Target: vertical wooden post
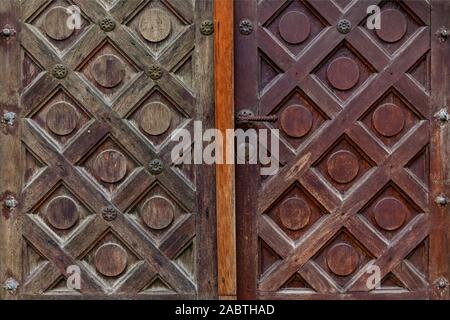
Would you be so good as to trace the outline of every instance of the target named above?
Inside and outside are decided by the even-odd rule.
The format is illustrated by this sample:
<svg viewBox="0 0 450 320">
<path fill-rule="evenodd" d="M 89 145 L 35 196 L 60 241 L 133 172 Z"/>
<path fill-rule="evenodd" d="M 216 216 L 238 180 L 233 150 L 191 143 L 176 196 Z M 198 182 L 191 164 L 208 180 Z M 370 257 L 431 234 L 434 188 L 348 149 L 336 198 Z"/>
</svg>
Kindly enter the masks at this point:
<svg viewBox="0 0 450 320">
<path fill-rule="evenodd" d="M 442 123 L 437 119 L 432 119 L 430 153 L 431 157 L 430 164 L 432 175 L 430 181 L 431 185 L 430 200 L 431 227 L 430 234 L 430 282 L 432 299 L 448 299 L 450 290 L 449 285 L 445 288 L 439 288 L 439 281 L 450 281 L 449 258 L 449 245 L 450 219 L 448 206 L 440 206 L 435 203 L 436 197 L 442 194 L 450 198 L 450 166 L 449 162 L 450 148 L 450 122 Z M 446 0 L 432 0 L 431 25 L 431 117 L 433 117 L 445 107 L 450 112 L 450 83 L 448 62 L 450 58 L 450 38 L 444 42 L 439 40 L 438 31 L 443 27 L 450 29 L 450 3 Z"/>
<path fill-rule="evenodd" d="M 234 195 L 234 166 L 230 164 L 219 164 L 216 168 L 216 184 L 218 249 L 217 247 L 218 259 L 218 284 L 219 296 L 224 299 L 229 298 L 233 299 L 236 294 L 236 247 L 235 224 Z M 233 0 L 215 0 L 215 21 L 216 25 L 215 40 L 215 84 L 216 106 L 216 125 L 225 137 L 225 130 L 234 128 L 234 89 L 233 82 L 234 78 L 233 71 L 234 62 L 233 55 Z"/>
<path fill-rule="evenodd" d="M 217 276 L 217 267 L 216 260 L 212 259 L 216 253 L 217 246 L 216 215 L 215 190 L 210 186 L 215 184 L 215 167 L 205 164 L 197 166 L 197 175 L 196 183 L 198 212 L 204 216 L 197 222 L 197 232 L 196 239 L 201 245 L 202 250 L 197 250 L 197 254 L 198 294 L 197 298 L 202 299 L 214 299 L 218 296 L 217 289 L 218 285 Z M 201 35 L 198 29 L 195 52 L 196 57 L 196 72 L 197 80 L 195 84 L 198 97 L 196 104 L 197 111 L 205 129 L 214 128 L 214 93 L 211 87 L 214 77 L 213 53 L 214 47 L 214 39 L 212 35 L 210 36 Z M 195 22 L 198 26 L 206 19 L 213 20 L 213 10 L 214 2 L 209 0 L 201 0 L 195 2 Z"/>
<path fill-rule="evenodd" d="M 21 70 L 20 63 L 19 27 L 19 0 L 6 0 L 1 2 L 0 9 L 0 28 L 4 28 L 7 24 L 13 31 L 10 36 L 0 36 L 0 116 L 2 120 L 0 124 L 0 203 L 1 207 L 0 222 L 0 299 L 17 299 L 18 292 L 7 291 L 3 287 L 7 278 L 12 278 L 18 282 L 20 291 L 21 280 L 20 234 L 20 216 L 17 215 L 18 207 L 11 210 L 6 206 L 5 201 L 10 195 L 19 201 L 16 205 L 20 206 L 21 176 L 16 173 L 21 162 L 19 131 L 20 118 L 19 95 L 19 85 Z M 7 111 L 15 113 L 14 123 L 9 124 L 2 119 Z"/>
<path fill-rule="evenodd" d="M 236 191 L 236 240 L 237 252 L 236 256 L 237 262 L 237 283 L 236 290 L 238 300 L 252 300 L 257 299 L 258 263 L 258 233 L 257 194 L 261 186 L 259 165 L 241 164 L 235 167 Z M 235 1 L 234 10 L 234 17 L 236 21 L 234 47 L 236 69 L 235 88 L 235 107 L 237 112 L 248 109 L 259 115 L 259 85 L 257 76 L 259 71 L 257 37 L 258 33 L 257 16 L 258 1 L 247 1 Z M 246 34 L 240 32 L 239 23 L 244 20 L 250 20 L 253 24 L 253 32 Z"/>
</svg>

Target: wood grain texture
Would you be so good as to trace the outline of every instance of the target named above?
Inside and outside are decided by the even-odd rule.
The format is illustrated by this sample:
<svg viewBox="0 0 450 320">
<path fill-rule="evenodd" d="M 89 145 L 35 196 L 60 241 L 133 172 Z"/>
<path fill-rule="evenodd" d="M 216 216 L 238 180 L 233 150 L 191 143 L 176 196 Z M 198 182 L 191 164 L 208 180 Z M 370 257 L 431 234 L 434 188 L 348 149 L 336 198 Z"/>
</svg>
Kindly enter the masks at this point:
<svg viewBox="0 0 450 320">
<path fill-rule="evenodd" d="M 258 188 L 258 168 L 254 165 L 237 165 L 235 174 L 236 184 L 235 190 L 236 200 L 236 240 L 237 252 L 236 256 L 237 262 L 237 299 L 257 299 L 258 257 L 257 249 L 258 243 L 258 235 L 255 226 L 257 222 L 257 216 L 255 196 Z M 258 72 L 256 59 L 251 55 L 257 51 L 256 36 L 256 29 L 252 34 L 245 36 L 239 33 L 238 23 L 244 19 L 248 19 L 255 22 L 257 15 L 257 1 L 236 1 L 234 5 L 234 32 L 235 36 L 234 43 L 235 68 L 234 72 L 235 76 L 235 115 L 241 109 L 249 109 L 258 115 L 258 81 L 255 76 Z M 245 66 L 246 72 L 240 73 L 238 66 Z M 266 4 L 272 3 L 270 0 Z"/>
<path fill-rule="evenodd" d="M 141 209 L 140 212 L 141 217 L 144 221 L 147 226 L 153 229 L 158 230 L 164 229 L 169 226 L 172 222 L 174 218 L 174 207 L 172 203 L 167 199 L 163 197 L 154 197 L 149 199 L 148 199 Z"/>
<path fill-rule="evenodd" d="M 159 42 L 167 38 L 170 33 L 171 29 L 171 24 L 169 16 L 163 11 L 157 9 L 147 10 L 140 20 L 139 26 L 139 30 L 143 37 L 147 40 L 153 42 Z"/>
<path fill-rule="evenodd" d="M 79 219 L 79 214 L 77 206 L 75 202 L 69 197 L 62 196 L 52 199 L 51 201 L 47 206 L 45 214 L 48 222 L 54 227 L 58 229 L 63 230 L 69 229 L 74 226 Z"/>
<path fill-rule="evenodd" d="M 238 1 L 235 7 L 235 20 L 249 19 L 255 28 L 251 34 L 243 35 L 235 28 L 236 80 L 236 113 L 243 109 L 249 109 L 261 116 L 278 115 L 278 122 L 261 124 L 262 128 L 281 129 L 280 154 L 281 168 L 274 177 L 259 177 L 259 170 L 250 166 L 236 166 L 236 177 L 238 298 L 314 299 L 379 298 L 434 298 L 438 273 L 447 277 L 448 268 L 447 241 L 443 233 L 448 227 L 443 213 L 448 208 L 437 208 L 433 200 L 436 195 L 430 181 L 439 186 L 438 193 L 448 193 L 442 184 L 447 174 L 444 135 L 448 133 L 445 125 L 439 125 L 433 115 L 448 96 L 441 55 L 430 14 L 433 6 L 427 1 L 386 1 L 380 4 L 387 17 L 386 28 L 380 31 L 363 30 L 367 7 L 366 1 L 353 1 L 344 12 L 333 1 Z M 370 267 L 374 264 L 381 268 L 380 288 L 371 288 L 367 283 Z M 347 34 L 339 33 L 336 26 L 343 17 L 356 26 Z M 300 121 L 293 118 L 301 110 L 310 116 Z M 288 29 L 294 24 L 302 25 L 297 34 Z M 441 18 L 437 24 L 448 25 L 448 19 Z M 430 89 L 429 81 L 434 72 L 436 79 Z M 439 11 L 444 12 L 443 2 L 438 2 Z M 447 298 L 446 288 L 439 295 Z M 436 65 L 430 63 L 431 56 L 437 61 Z M 440 258 L 439 250 L 444 250 L 444 258 Z M 435 94 L 440 101 L 434 104 Z"/>
<path fill-rule="evenodd" d="M 151 135 L 160 135 L 167 131 L 170 127 L 171 123 L 171 113 L 169 109 L 165 104 L 157 102 L 153 102 L 145 106 L 142 110 L 140 114 L 140 126 L 142 130 Z"/>
<path fill-rule="evenodd" d="M 0 122 L 1 129 L 0 136 L 0 194 L 1 198 L 0 235 L 0 286 L 0 299 L 17 299 L 17 294 L 11 294 L 2 288 L 7 278 L 15 278 L 21 286 L 22 278 L 22 256 L 21 252 L 22 244 L 20 233 L 21 225 L 20 206 L 11 211 L 5 207 L 4 201 L 10 194 L 17 199 L 21 189 L 22 179 L 17 173 L 17 165 L 22 161 L 22 150 L 20 140 L 20 121 L 16 118 L 13 127 Z M 3 24 L 8 24 L 19 33 L 9 39 L 0 38 L 0 87 L 0 117 L 7 111 L 20 114 L 19 99 L 20 81 L 20 62 L 18 58 L 21 54 L 20 49 L 19 36 L 21 26 L 19 22 L 20 12 L 19 1 L 13 0 L 5 0 L 0 7 L 0 19 Z"/>
<path fill-rule="evenodd" d="M 220 130 L 225 136 L 226 129 L 234 129 L 234 75 L 233 40 L 234 24 L 233 9 L 234 1 L 230 0 L 215 1 L 215 78 L 216 128 Z M 235 297 L 236 293 L 236 242 L 235 219 L 234 196 L 234 166 L 225 164 L 217 164 L 216 169 L 217 237 L 218 273 L 219 284 L 218 293 L 221 296 Z"/>
<path fill-rule="evenodd" d="M 197 272 L 199 291 L 198 299 L 210 299 L 217 298 L 218 294 L 217 247 L 217 230 L 216 189 L 210 186 L 216 186 L 215 167 L 203 164 L 199 166 L 198 177 L 196 181 L 196 189 L 198 194 L 197 201 L 197 206 L 199 214 L 201 218 L 197 219 L 197 231 L 198 237 L 197 241 L 201 241 L 204 245 L 205 250 L 209 251 L 210 255 L 204 255 L 201 250 L 197 250 L 197 262 L 198 260 Z M 214 59 L 214 45 L 215 41 L 214 36 L 206 36 L 202 35 L 199 28 L 196 29 L 197 44 L 195 50 L 196 61 L 195 69 L 199 78 L 194 85 L 199 96 L 197 103 L 197 115 L 203 122 L 203 129 L 215 128 L 214 89 L 213 91 L 210 84 L 214 83 L 214 74 L 215 70 Z M 205 0 L 200 0 L 196 2 L 194 14 L 194 20 L 197 26 L 201 25 L 202 21 L 206 19 L 214 20 L 214 7 L 216 2 Z"/>
<path fill-rule="evenodd" d="M 17 114 L 14 126 L 1 123 L 2 170 L 9 173 L 2 176 L 2 201 L 13 194 L 19 202 L 18 207 L 10 211 L 3 208 L 1 222 L 1 282 L 12 276 L 20 285 L 14 296 L 1 290 L 2 298 L 103 299 L 217 298 L 216 226 L 214 166 L 178 168 L 172 163 L 170 133 L 182 125 L 191 130 L 194 120 L 202 120 L 205 128 L 214 127 L 213 76 L 214 38 L 201 35 L 199 27 L 204 19 L 213 19 L 213 1 L 198 0 L 189 5 L 182 1 L 152 1 L 139 4 L 135 1 L 114 2 L 108 10 L 98 1 L 73 0 L 73 4 L 80 7 L 83 23 L 81 29 L 70 33 L 57 28 L 66 21 L 61 16 L 60 2 L 22 1 L 9 1 L 0 7 L 1 17 L 18 31 L 17 35 L 7 41 L 1 37 L 1 70 L 9 79 L 2 77 L 1 108 Z M 140 41 L 139 20 L 150 6 L 166 12 L 172 26 L 171 32 L 156 43 Z M 68 267 L 73 265 L 80 267 L 82 282 L 80 291 L 67 288 Z M 163 122 L 154 136 L 144 131 L 137 120 L 142 115 Z M 111 17 L 116 21 L 115 29 L 104 33 L 96 23 L 106 16 Z M 164 103 L 168 107 L 161 112 L 141 112 L 144 107 L 153 103 Z M 162 71 L 162 78 L 155 80 L 149 77 L 148 70 L 156 64 Z M 55 65 L 63 65 L 67 72 L 67 77 L 58 78 L 51 72 Z M 162 171 L 156 174 L 149 165 L 155 158 L 162 161 Z M 144 119 L 151 127 L 153 119 Z M 182 76 L 176 73 L 183 66 Z M 165 199 L 163 203 L 150 199 Z"/>
<path fill-rule="evenodd" d="M 450 279 L 450 225 L 449 208 L 433 205 L 430 210 L 432 227 L 433 232 L 430 236 L 430 260 L 431 264 L 430 273 L 430 283 L 434 286 L 430 296 L 435 299 L 450 299 L 450 292 L 448 287 L 444 290 L 440 290 L 436 288 L 436 282 L 441 278 Z M 430 152 L 431 156 L 430 165 L 433 173 L 430 180 L 431 202 L 437 196 L 441 194 L 450 195 L 450 166 L 448 161 L 450 154 L 450 144 L 449 142 L 450 130 L 448 125 L 442 125 L 437 121 L 433 121 L 431 129 L 431 135 Z M 444 44 L 439 41 L 438 37 L 433 37 L 431 44 L 431 88 L 432 92 L 431 103 L 433 107 L 431 111 L 433 115 L 440 111 L 443 105 L 448 105 L 450 88 L 450 80 L 448 76 L 450 69 L 448 62 L 450 58 L 450 52 L 448 49 L 448 41 Z M 437 33 L 441 26 L 450 26 L 450 2 L 442 0 L 432 0 L 431 21 L 431 34 Z"/>
</svg>

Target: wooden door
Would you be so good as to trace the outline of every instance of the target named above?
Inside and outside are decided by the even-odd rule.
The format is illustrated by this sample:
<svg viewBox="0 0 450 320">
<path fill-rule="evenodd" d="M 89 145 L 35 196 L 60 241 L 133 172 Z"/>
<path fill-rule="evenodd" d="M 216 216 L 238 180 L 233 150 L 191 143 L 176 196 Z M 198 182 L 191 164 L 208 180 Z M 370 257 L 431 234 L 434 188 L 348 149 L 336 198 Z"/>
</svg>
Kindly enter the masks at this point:
<svg viewBox="0 0 450 320">
<path fill-rule="evenodd" d="M 249 109 L 257 115 L 275 115 L 279 119 L 274 123 L 264 123 L 258 127 L 280 129 L 280 162 L 282 167 L 275 176 L 261 177 L 257 166 L 237 165 L 237 178 L 238 296 L 242 298 L 320 299 L 361 298 L 448 298 L 448 250 L 445 233 L 448 229 L 448 209 L 434 202 L 436 197 L 448 191 L 446 124 L 437 119 L 435 114 L 447 104 L 448 91 L 447 64 L 442 62 L 448 57 L 449 45 L 437 32 L 443 26 L 448 27 L 450 7 L 447 1 L 391 1 L 309 0 L 305 1 L 264 0 L 260 1 L 239 1 L 235 2 L 236 115 L 243 109 Z M 366 27 L 368 5 L 378 5 L 381 10 L 381 29 L 371 30 Z M 380 281 L 376 287 L 374 274 L 377 267 Z"/>
<path fill-rule="evenodd" d="M 213 166 L 174 165 L 171 160 L 171 132 L 182 127 L 192 130 L 194 120 L 201 120 L 205 128 L 213 126 L 213 70 L 212 1 L 196 0 L 127 1 L 95 0 L 16 1 L 6 0 L 0 5 L 0 22 L 13 30 L 0 38 L 1 100 L 1 193 L 2 197 L 0 274 L 3 298 L 127 298 L 142 299 L 165 298 L 211 298 L 216 296 L 215 214 Z M 79 26 L 68 27 L 67 20 L 76 21 L 66 11 L 70 5 L 79 8 Z M 67 287 L 75 269 L 80 269 L 81 288 Z"/>
</svg>

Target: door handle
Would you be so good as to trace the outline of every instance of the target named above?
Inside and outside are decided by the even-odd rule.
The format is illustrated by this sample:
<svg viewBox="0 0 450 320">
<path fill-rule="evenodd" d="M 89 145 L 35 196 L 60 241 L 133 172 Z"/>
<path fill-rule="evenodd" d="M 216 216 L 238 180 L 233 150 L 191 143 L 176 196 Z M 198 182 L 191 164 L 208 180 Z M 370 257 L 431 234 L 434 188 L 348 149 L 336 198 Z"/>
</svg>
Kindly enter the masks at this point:
<svg viewBox="0 0 450 320">
<path fill-rule="evenodd" d="M 275 122 L 278 120 L 278 116 L 276 115 L 262 116 L 264 115 L 254 115 L 253 111 L 246 109 L 244 109 L 239 112 L 236 120 L 237 124 L 248 124 L 252 122 Z"/>
</svg>

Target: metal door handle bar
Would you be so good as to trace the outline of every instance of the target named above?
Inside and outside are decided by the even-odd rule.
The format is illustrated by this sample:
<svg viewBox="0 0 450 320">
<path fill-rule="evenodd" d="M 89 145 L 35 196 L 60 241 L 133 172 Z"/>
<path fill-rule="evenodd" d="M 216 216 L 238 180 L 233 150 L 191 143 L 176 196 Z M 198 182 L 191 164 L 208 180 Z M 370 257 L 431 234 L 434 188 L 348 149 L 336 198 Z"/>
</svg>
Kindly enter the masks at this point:
<svg viewBox="0 0 450 320">
<path fill-rule="evenodd" d="M 246 109 L 239 111 L 237 118 L 237 123 L 261 122 L 275 122 L 278 120 L 278 116 L 276 115 L 262 116 L 264 115 L 256 115 L 251 111 Z"/>
</svg>

